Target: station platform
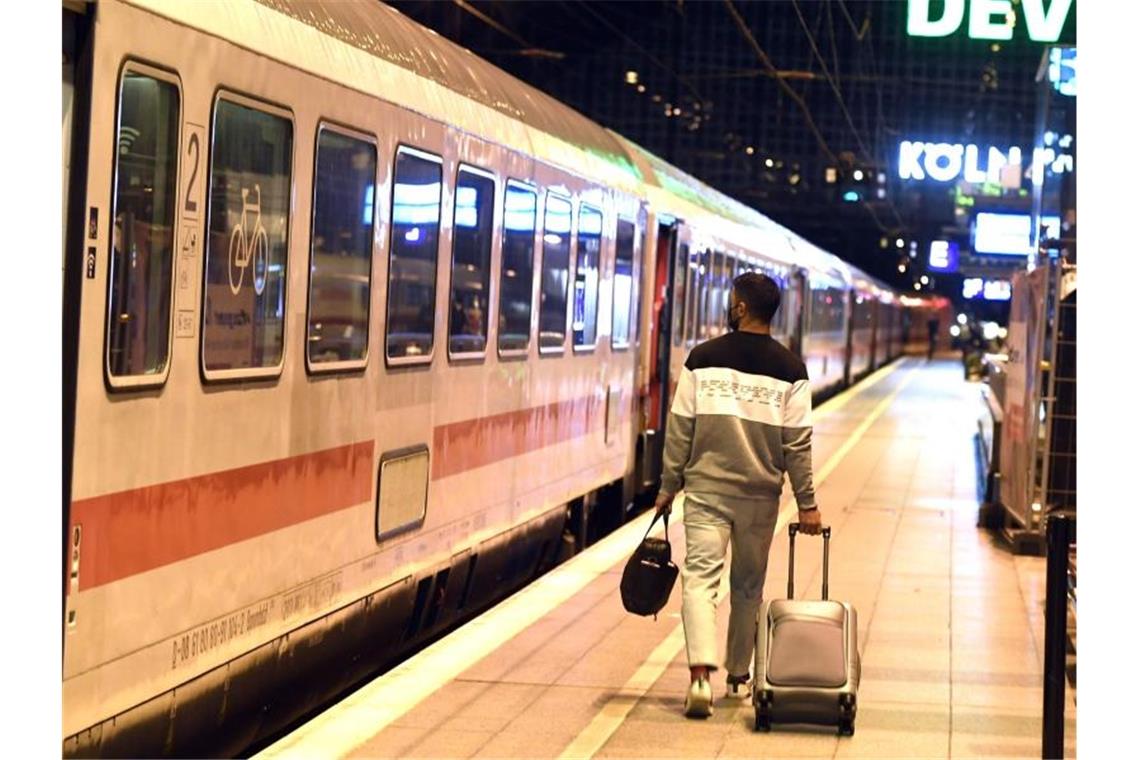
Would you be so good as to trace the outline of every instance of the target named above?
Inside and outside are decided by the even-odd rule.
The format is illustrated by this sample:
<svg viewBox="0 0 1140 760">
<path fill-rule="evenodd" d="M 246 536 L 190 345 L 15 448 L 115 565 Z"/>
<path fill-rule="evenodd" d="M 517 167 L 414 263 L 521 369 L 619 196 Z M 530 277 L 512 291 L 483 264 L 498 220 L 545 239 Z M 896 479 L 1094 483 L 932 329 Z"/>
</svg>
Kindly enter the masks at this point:
<svg viewBox="0 0 1140 760">
<path fill-rule="evenodd" d="M 714 715 L 706 720 L 686 719 L 682 713 L 688 675 L 680 613 L 681 583 L 656 621 L 625 613 L 617 590 L 625 561 L 645 532 L 652 515 L 645 513 L 531 585 L 367 685 L 309 723 L 264 749 L 259 758 L 338 757 L 360 758 L 863 757 L 1041 757 L 1045 559 L 1017 556 L 978 527 L 974 440 L 978 387 L 963 380 L 960 361 L 909 357 L 894 363 L 816 409 L 813 458 L 818 501 L 832 532 L 830 595 L 857 607 L 862 668 L 855 736 L 841 738 L 830 728 L 777 726 L 770 734 L 754 732 L 752 703 L 725 697 L 723 668 L 713 674 Z M 796 511 L 786 490 L 771 554 L 765 595 L 778 598 L 786 593 L 788 525 Z M 822 557 L 818 539 L 804 536 L 797 553 L 796 597 L 819 597 Z M 675 563 L 684 556 L 683 499 L 678 498 L 669 524 Z M 1065 729 L 1066 757 L 1076 757 L 1075 705 L 1069 696 Z M 725 581 L 719 611 L 722 654 L 728 607 Z"/>
</svg>

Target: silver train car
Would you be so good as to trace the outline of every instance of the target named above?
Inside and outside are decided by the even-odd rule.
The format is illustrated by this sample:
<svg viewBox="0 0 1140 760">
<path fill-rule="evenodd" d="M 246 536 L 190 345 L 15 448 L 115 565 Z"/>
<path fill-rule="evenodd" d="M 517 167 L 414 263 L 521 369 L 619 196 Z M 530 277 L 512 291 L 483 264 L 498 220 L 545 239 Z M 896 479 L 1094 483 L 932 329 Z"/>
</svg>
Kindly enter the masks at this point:
<svg viewBox="0 0 1140 760">
<path fill-rule="evenodd" d="M 67 757 L 237 754 L 505 595 L 617 526 L 654 497 L 667 403 L 689 348 L 724 330 L 727 289 L 740 271 L 764 270 L 785 285 L 776 333 L 804 357 L 818 395 L 836 391 L 900 354 L 905 315 L 898 294 L 796 235 L 381 4 L 279 0 L 172 3 L 159 0 L 63 1 L 64 286 L 63 708 L 62 751 Z"/>
</svg>

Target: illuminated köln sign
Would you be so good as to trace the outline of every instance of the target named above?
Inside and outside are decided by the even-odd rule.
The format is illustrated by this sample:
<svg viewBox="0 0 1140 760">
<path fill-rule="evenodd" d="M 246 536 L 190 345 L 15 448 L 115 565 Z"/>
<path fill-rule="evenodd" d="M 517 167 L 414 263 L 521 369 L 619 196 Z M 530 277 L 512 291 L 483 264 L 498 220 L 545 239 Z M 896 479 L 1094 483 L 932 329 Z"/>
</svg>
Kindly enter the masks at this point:
<svg viewBox="0 0 1140 760">
<path fill-rule="evenodd" d="M 989 147 L 984 166 L 981 162 L 980 149 L 975 145 L 902 141 L 899 147 L 899 175 L 902 179 L 933 180 L 947 183 L 962 178 L 971 183 L 1001 183 L 1003 168 L 1014 167 L 1006 173 L 1011 183 L 1016 179 L 1016 184 L 1020 186 L 1021 149 L 1013 145 L 1006 154 L 994 147 Z"/>
<path fill-rule="evenodd" d="M 908 0 L 907 34 L 920 37 L 946 37 L 958 31 L 968 13 L 968 34 L 973 39 L 1001 41 L 1012 39 L 1017 17 L 1012 0 L 944 0 L 942 14 L 937 18 L 932 18 L 931 0 Z M 1030 39 L 1040 42 L 1057 42 L 1072 9 L 1073 0 L 1021 0 L 1019 5 Z"/>
<path fill-rule="evenodd" d="M 1012 145 L 1006 152 L 990 146 L 984 155 L 981 148 L 973 144 L 957 144 L 914 141 L 901 141 L 899 149 L 899 178 L 906 180 L 930 180 L 947 183 L 962 179 L 971 184 L 989 183 L 1015 189 L 1021 187 L 1023 173 L 1021 148 Z M 1057 173 L 1074 170 L 1073 157 L 1067 152 L 1060 152 L 1052 146 L 1055 141 L 1061 150 L 1071 147 L 1072 137 L 1064 136 L 1058 141 L 1053 133 L 1046 133 L 1045 147 L 1033 150 L 1033 180 L 1039 182 L 1046 167 Z"/>
</svg>

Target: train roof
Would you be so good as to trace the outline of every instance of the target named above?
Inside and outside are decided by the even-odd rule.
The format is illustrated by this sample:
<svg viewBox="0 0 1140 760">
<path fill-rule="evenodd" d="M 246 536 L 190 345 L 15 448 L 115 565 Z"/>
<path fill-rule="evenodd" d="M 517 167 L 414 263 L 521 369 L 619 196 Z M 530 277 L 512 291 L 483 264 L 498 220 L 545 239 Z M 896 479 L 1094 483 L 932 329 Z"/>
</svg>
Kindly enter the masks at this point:
<svg viewBox="0 0 1140 760">
<path fill-rule="evenodd" d="M 134 5 L 348 87 L 362 91 L 493 142 L 521 150 L 538 159 L 605 182 L 631 193 L 667 194 L 693 208 L 728 220 L 735 228 L 732 240 L 742 246 L 752 244 L 779 261 L 803 264 L 851 285 L 856 269 L 750 207 L 701 182 L 629 140 L 605 128 L 557 100 L 380 2 L 314 2 L 310 0 L 199 0 L 193 3 L 164 0 L 123 0 Z"/>
</svg>

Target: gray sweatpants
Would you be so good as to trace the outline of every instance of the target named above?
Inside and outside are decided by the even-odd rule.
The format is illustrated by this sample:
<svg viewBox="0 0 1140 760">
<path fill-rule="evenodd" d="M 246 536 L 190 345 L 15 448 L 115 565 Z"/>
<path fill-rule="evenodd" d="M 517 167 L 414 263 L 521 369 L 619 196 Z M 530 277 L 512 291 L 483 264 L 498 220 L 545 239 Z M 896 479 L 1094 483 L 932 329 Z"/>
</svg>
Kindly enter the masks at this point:
<svg viewBox="0 0 1140 760">
<path fill-rule="evenodd" d="M 686 554 L 682 571 L 682 615 L 689 665 L 716 668 L 717 658 L 716 624 L 717 594 L 728 545 L 731 540 L 732 556 L 730 572 L 730 614 L 724 667 L 730 675 L 746 675 L 751 668 L 756 637 L 756 618 L 761 600 L 769 553 L 779 509 L 778 499 L 743 500 L 708 494 L 685 494 L 684 512 Z"/>
</svg>

